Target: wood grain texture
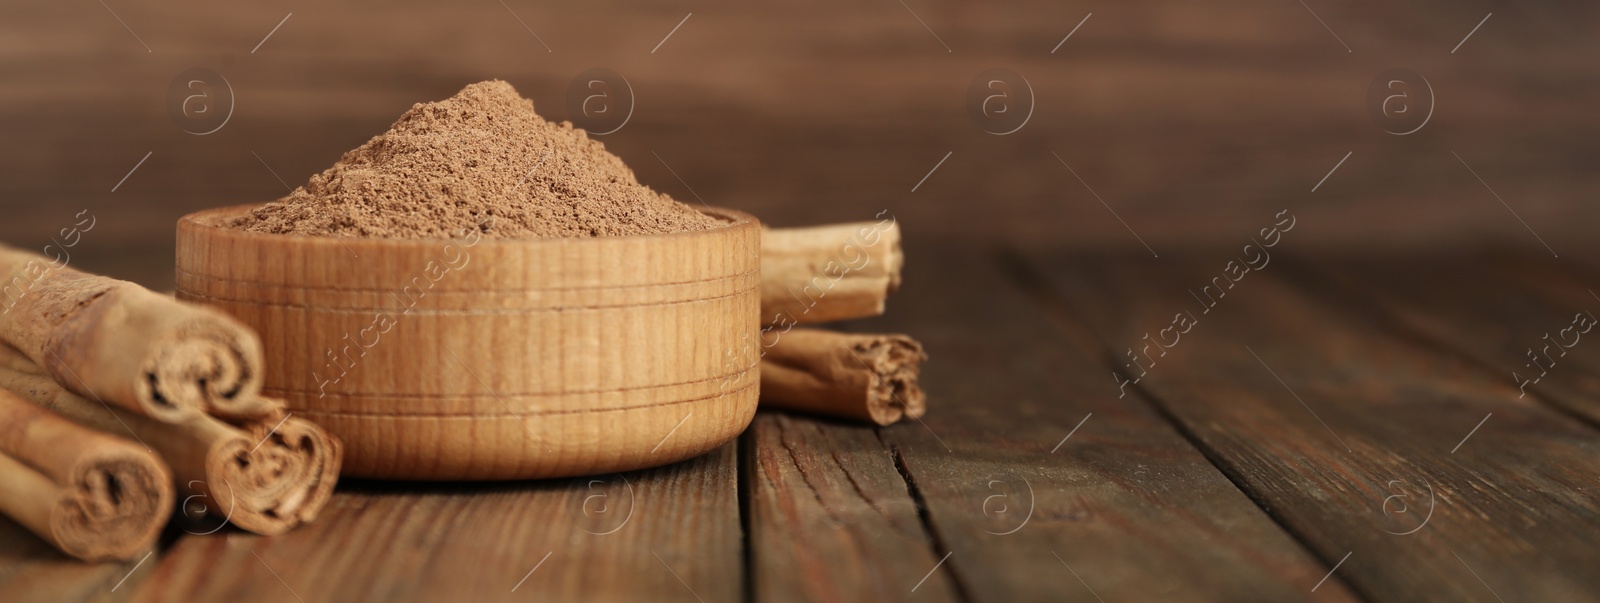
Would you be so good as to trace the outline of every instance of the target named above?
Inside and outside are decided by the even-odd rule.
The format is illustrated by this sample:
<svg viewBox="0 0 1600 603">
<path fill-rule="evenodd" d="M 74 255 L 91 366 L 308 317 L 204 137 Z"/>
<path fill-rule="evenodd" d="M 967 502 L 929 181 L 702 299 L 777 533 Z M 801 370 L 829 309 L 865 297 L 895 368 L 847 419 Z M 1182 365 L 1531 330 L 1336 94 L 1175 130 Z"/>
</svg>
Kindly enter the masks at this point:
<svg viewBox="0 0 1600 603">
<path fill-rule="evenodd" d="M 159 561 L 161 553 L 154 553 L 149 558 L 122 562 L 87 563 L 67 556 L 10 519 L 0 516 L 0 592 L 8 603 L 115 603 L 129 600 L 139 584 L 150 574 Z"/>
<path fill-rule="evenodd" d="M 1345 559 L 1338 572 L 1365 598 L 1376 601 L 1476 600 L 1590 601 L 1600 593 L 1600 578 L 1590 571 L 1600 520 L 1592 468 L 1600 457 L 1600 433 L 1565 416 L 1518 397 L 1511 380 L 1404 338 L 1329 298 L 1289 285 L 1268 266 L 1263 274 L 1246 273 L 1220 297 L 1208 310 L 1192 293 L 1223 273 L 1228 255 L 1199 263 L 1165 255 L 1160 259 L 1037 253 L 1032 264 L 1048 276 L 1068 315 L 1101 341 L 1121 373 L 1135 379 L 1145 369 L 1136 388 L 1150 393 L 1236 482 L 1329 563 Z M 1169 326 L 1174 312 L 1191 312 L 1197 324 L 1163 352 L 1141 337 Z"/>
<path fill-rule="evenodd" d="M 1295 258 L 1308 268 L 1302 283 L 1357 307 L 1368 307 L 1377 319 L 1386 320 L 1482 366 L 1487 372 L 1498 374 L 1518 388 L 1518 398 L 1546 401 L 1600 426 L 1600 345 L 1593 341 L 1600 333 L 1592 330 L 1600 318 L 1600 300 L 1595 297 L 1596 282 L 1583 268 L 1558 259 L 1485 251 L 1474 255 L 1410 258 L 1400 262 Z"/>
<path fill-rule="evenodd" d="M 498 484 L 406 485 L 360 484 L 343 488 L 317 523 L 280 537 L 262 538 L 228 531 L 179 539 L 136 595 L 135 601 L 344 602 L 413 600 L 440 601 L 643 600 L 694 603 L 738 600 L 743 590 L 743 558 L 736 484 L 735 445 L 730 444 L 695 460 L 650 470 L 594 477 Z"/>
<path fill-rule="evenodd" d="M 517 240 L 487 239 L 472 229 L 457 240 L 390 240 L 264 235 L 218 226 L 248 209 L 243 206 L 196 214 L 179 224 L 178 297 L 213 305 L 255 329 L 262 337 L 267 368 L 265 393 L 284 398 L 291 409 L 325 427 L 345 443 L 346 473 L 352 476 L 436 480 L 508 479 L 601 473 L 664 464 L 701 454 L 737 436 L 754 414 L 757 397 L 756 342 L 760 239 L 755 219 L 729 211 L 727 226 L 710 230 L 649 236 Z"/>
<path fill-rule="evenodd" d="M 761 413 L 744 439 L 749 448 L 746 490 L 749 498 L 750 576 L 755 601 L 893 601 L 914 597 L 918 601 L 957 601 L 962 599 L 948 573 L 931 571 L 942 560 L 920 520 L 918 506 L 896 468 L 894 458 L 872 428 L 777 413 Z"/>
<path fill-rule="evenodd" d="M 863 330 L 904 330 L 922 338 L 931 357 L 922 372 L 930 410 L 921 422 L 903 422 L 882 431 L 924 510 L 940 551 L 951 556 L 938 573 L 950 573 L 967 599 L 974 601 L 1142 600 L 1215 601 L 1356 600 L 1336 575 L 1311 593 L 1332 566 L 1313 557 L 1270 519 L 1136 393 L 1119 400 L 1102 356 L 1083 340 L 1052 334 L 1045 317 L 1013 282 L 1001 277 L 994 253 L 986 248 L 930 245 L 909 247 L 904 302 L 892 313 L 859 325 Z"/>
</svg>

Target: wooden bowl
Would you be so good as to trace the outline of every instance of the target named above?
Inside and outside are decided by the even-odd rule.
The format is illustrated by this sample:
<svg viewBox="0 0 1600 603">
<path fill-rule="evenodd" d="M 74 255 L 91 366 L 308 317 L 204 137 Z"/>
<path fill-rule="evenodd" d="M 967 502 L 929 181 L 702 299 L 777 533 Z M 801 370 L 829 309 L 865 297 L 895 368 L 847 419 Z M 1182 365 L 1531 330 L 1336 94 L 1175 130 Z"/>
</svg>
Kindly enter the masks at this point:
<svg viewBox="0 0 1600 603">
<path fill-rule="evenodd" d="M 736 437 L 751 421 L 758 398 L 759 223 L 749 215 L 727 210 L 707 211 L 728 225 L 704 231 L 658 235 L 572 239 L 492 239 L 469 235 L 453 240 L 362 239 L 263 234 L 223 227 L 253 205 L 200 211 L 180 219 L 177 231 L 177 297 L 211 305 L 241 320 L 260 334 L 265 351 L 264 394 L 284 398 L 293 412 L 325 427 L 345 442 L 344 474 L 360 477 L 425 480 L 484 480 L 537 478 L 615 472 L 665 464 L 700 455 Z"/>
</svg>

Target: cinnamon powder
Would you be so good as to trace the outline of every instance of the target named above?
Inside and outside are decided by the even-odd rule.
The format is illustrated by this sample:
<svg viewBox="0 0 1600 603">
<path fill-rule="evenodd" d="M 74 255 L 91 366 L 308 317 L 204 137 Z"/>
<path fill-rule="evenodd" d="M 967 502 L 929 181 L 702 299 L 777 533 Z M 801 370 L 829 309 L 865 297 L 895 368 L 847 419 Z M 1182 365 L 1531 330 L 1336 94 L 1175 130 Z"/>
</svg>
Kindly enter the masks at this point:
<svg viewBox="0 0 1600 603">
<path fill-rule="evenodd" d="M 655 234 L 708 229 L 724 223 L 638 183 L 632 171 L 600 143 L 567 122 L 552 123 L 536 115 L 532 102 L 520 96 L 509 83 L 496 80 L 472 84 L 447 100 L 413 105 L 389 130 L 344 155 L 337 163 L 282 199 L 267 204 L 236 220 L 234 227 L 262 233 L 387 238 L 449 238 L 475 227 L 488 237 L 520 238 L 585 237 Z"/>
</svg>

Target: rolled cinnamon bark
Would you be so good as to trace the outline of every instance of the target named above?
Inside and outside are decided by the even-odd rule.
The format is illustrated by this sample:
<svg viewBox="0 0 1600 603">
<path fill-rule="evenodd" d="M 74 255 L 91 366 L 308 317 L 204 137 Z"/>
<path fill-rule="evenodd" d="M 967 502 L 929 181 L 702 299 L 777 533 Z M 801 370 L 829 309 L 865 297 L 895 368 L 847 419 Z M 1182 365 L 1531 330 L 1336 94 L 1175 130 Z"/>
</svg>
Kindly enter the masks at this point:
<svg viewBox="0 0 1600 603">
<path fill-rule="evenodd" d="M 242 425 L 252 442 L 263 442 L 248 458 L 248 467 L 235 470 L 247 480 L 240 496 L 240 504 L 254 509 L 250 522 L 240 520 L 236 513 L 234 523 L 244 529 L 261 534 L 276 534 L 315 520 L 330 498 L 336 484 L 342 463 L 342 443 L 325 430 L 311 421 L 284 412 Z M 257 465 L 265 465 L 266 469 L 246 470 Z"/>
<path fill-rule="evenodd" d="M 763 229 L 761 245 L 761 315 L 764 323 L 789 326 L 879 315 L 883 313 L 887 296 L 899 287 L 903 260 L 900 244 L 900 230 L 891 217 L 877 222 L 862 222 L 798 228 Z"/>
<path fill-rule="evenodd" d="M 765 353 L 761 361 L 760 406 L 770 408 L 780 408 L 889 425 L 906 418 L 919 418 L 926 410 L 925 395 L 918 383 L 921 362 L 927 358 L 920 343 L 908 336 L 895 334 L 858 334 L 799 328 L 783 333 L 772 331 L 764 334 Z"/>
<path fill-rule="evenodd" d="M 0 338 L 20 350 L 68 390 L 161 420 L 176 421 L 205 412 L 240 419 L 262 416 L 276 410 L 257 397 L 262 379 L 262 350 L 256 335 L 234 319 L 212 309 L 173 300 L 128 282 L 84 273 L 67 267 L 64 261 L 0 245 Z"/>
<path fill-rule="evenodd" d="M 74 424 L 11 393 L 0 390 L 0 510 L 69 555 L 85 560 L 130 559 L 151 548 L 171 514 L 173 499 L 171 475 L 158 457 L 135 443 Z"/>
<path fill-rule="evenodd" d="M 249 421 L 237 427 L 203 414 L 178 423 L 168 423 L 89 400 L 63 389 L 17 352 L 0 345 L 0 386 L 82 425 L 110 434 L 133 434 L 165 460 L 184 499 L 186 516 L 197 510 L 228 521 L 242 529 L 264 535 L 281 534 L 301 524 L 314 520 L 328 501 L 338 476 L 343 454 L 338 440 L 310 421 L 280 413 Z"/>
</svg>

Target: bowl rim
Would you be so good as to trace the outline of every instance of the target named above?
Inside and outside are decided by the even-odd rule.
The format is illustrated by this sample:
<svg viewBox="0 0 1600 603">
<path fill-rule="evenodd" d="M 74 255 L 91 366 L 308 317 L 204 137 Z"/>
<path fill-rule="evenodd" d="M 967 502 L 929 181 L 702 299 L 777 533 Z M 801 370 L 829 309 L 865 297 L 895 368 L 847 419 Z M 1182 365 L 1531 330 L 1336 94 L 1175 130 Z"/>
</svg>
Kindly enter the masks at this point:
<svg viewBox="0 0 1600 603">
<path fill-rule="evenodd" d="M 407 246 L 448 244 L 463 241 L 466 237 L 446 238 L 437 237 L 415 238 L 353 237 L 294 234 L 263 233 L 234 228 L 215 223 L 216 217 L 240 215 L 271 202 L 259 202 L 208 208 L 186 214 L 178 219 L 178 233 L 180 237 L 186 229 L 216 233 L 246 241 L 270 244 L 275 242 L 305 245 L 345 245 L 353 243 L 363 246 Z M 705 205 L 704 208 L 689 206 L 694 210 L 706 215 L 724 220 L 724 224 L 708 229 L 633 235 L 577 237 L 498 237 L 481 236 L 474 245 L 535 247 L 542 246 L 599 245 L 624 241 L 657 240 L 667 241 L 688 238 L 730 234 L 741 229 L 761 226 L 760 221 L 752 215 L 738 210 Z"/>
</svg>

